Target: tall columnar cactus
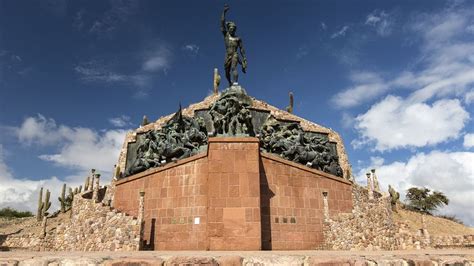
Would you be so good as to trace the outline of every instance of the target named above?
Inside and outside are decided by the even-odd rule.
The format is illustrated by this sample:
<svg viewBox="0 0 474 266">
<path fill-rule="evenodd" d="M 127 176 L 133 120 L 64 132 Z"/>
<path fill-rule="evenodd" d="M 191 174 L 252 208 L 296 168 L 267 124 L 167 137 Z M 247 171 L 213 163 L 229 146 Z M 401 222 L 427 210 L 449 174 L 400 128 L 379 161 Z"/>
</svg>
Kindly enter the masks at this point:
<svg viewBox="0 0 474 266">
<path fill-rule="evenodd" d="M 39 194 L 38 204 L 37 213 L 37 221 L 40 222 L 42 221 L 42 206 L 43 202 L 42 199 L 43 191 L 43 187 L 41 187 Z"/>
<path fill-rule="evenodd" d="M 40 189 L 40 194 L 38 204 L 37 221 L 40 222 L 42 221 L 43 217 L 47 216 L 48 214 L 47 210 L 48 211 L 51 205 L 50 198 L 50 191 L 48 190 L 46 190 L 45 198 L 44 201 L 42 200 L 43 196 L 43 188 Z"/>
<path fill-rule="evenodd" d="M 294 107 L 294 97 L 292 92 L 290 92 L 289 95 L 289 106 L 286 108 L 287 112 L 292 113 L 293 113 Z"/>
<path fill-rule="evenodd" d="M 90 179 L 90 176 L 87 176 L 85 180 L 84 187 L 84 191 L 88 191 Z"/>
<path fill-rule="evenodd" d="M 51 191 L 47 190 L 46 191 L 45 199 L 42 205 L 42 210 L 41 212 L 42 218 L 48 215 L 48 211 L 51 206 L 50 197 L 50 192 Z"/>
<path fill-rule="evenodd" d="M 115 169 L 114 178 L 116 179 L 120 178 L 121 174 L 120 172 L 121 170 L 119 165 L 116 165 Z"/>
<path fill-rule="evenodd" d="M 58 198 L 59 201 L 61 206 L 60 205 L 60 209 L 61 213 L 64 213 L 66 210 L 66 184 L 63 184 L 62 190 L 61 192 L 61 196 L 59 197 Z"/>
</svg>

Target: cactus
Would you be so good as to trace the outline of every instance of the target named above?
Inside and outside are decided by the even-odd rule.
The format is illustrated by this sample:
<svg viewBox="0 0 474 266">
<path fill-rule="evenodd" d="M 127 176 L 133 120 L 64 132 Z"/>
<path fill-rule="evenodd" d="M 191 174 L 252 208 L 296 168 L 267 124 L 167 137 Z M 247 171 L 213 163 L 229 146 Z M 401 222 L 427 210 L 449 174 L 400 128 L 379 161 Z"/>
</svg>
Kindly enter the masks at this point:
<svg viewBox="0 0 474 266">
<path fill-rule="evenodd" d="M 292 92 L 289 93 L 289 97 L 290 103 L 289 101 L 289 106 L 285 109 L 288 111 L 286 112 L 293 113 L 294 103 L 294 97 Z"/>
<path fill-rule="evenodd" d="M 38 204 L 37 222 L 41 222 L 43 218 L 44 217 L 48 215 L 48 211 L 51 205 L 50 198 L 50 192 L 51 191 L 47 190 L 46 191 L 44 202 L 42 199 L 43 193 L 43 188 L 40 189 L 40 194 Z"/>
<path fill-rule="evenodd" d="M 121 176 L 120 172 L 121 168 L 120 170 L 120 166 L 116 166 L 115 168 L 115 172 L 114 176 L 116 179 L 120 178 L 120 174 Z"/>
<path fill-rule="evenodd" d="M 144 115 L 142 121 L 141 126 L 145 126 L 149 124 L 149 123 L 148 119 L 146 115 Z"/>
<path fill-rule="evenodd" d="M 45 199 L 42 205 L 42 209 L 41 214 L 42 212 L 42 217 L 44 217 L 48 215 L 49 214 L 48 211 L 51 206 L 50 197 L 50 192 L 51 191 L 47 190 L 46 191 Z"/>
<path fill-rule="evenodd" d="M 40 222 L 42 221 L 42 215 L 41 217 L 43 205 L 42 197 L 43 193 L 43 187 L 41 187 L 39 195 L 38 203 L 37 216 L 37 221 Z"/>
<path fill-rule="evenodd" d="M 82 185 L 80 185 L 78 191 L 78 193 L 81 193 L 82 191 Z"/>
<path fill-rule="evenodd" d="M 66 184 L 63 184 L 62 190 L 61 192 L 61 196 L 59 197 L 58 198 L 59 201 L 61 206 L 60 209 L 61 213 L 64 213 L 66 210 L 66 194 L 65 196 L 66 190 Z"/>
<path fill-rule="evenodd" d="M 85 180 L 84 187 L 84 191 L 88 191 L 90 179 L 90 176 L 87 176 Z"/>
</svg>

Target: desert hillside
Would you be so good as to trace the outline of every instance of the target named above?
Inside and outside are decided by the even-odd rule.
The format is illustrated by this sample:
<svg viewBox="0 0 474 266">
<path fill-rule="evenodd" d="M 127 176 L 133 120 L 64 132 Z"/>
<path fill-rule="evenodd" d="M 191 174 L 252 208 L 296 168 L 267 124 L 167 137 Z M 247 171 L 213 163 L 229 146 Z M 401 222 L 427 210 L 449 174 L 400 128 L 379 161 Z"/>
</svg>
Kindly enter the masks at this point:
<svg viewBox="0 0 474 266">
<path fill-rule="evenodd" d="M 470 227 L 454 222 L 450 220 L 434 216 L 426 215 L 426 220 L 427 229 L 430 235 L 459 235 L 474 234 L 474 228 Z M 406 223 L 413 232 L 416 232 L 417 230 L 422 228 L 421 217 L 420 213 L 402 209 L 397 212 L 399 213 L 394 213 L 394 220 L 397 222 L 402 222 Z"/>
</svg>

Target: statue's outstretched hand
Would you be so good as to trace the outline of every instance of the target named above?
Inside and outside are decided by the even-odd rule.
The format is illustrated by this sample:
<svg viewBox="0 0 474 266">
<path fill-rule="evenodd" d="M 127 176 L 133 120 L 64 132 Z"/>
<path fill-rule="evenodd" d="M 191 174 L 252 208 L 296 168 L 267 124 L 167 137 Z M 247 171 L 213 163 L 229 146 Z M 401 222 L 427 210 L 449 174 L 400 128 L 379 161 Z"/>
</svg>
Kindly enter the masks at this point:
<svg viewBox="0 0 474 266">
<path fill-rule="evenodd" d="M 229 9 L 230 8 L 228 4 L 225 4 L 224 7 L 224 12 L 227 12 Z"/>
</svg>

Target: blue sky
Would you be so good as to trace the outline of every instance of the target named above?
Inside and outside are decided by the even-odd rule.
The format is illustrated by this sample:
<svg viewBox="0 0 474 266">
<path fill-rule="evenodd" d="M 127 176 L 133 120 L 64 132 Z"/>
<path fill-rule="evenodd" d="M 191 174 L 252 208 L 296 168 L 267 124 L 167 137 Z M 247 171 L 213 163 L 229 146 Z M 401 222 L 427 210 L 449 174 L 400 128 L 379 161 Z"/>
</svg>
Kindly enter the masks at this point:
<svg viewBox="0 0 474 266">
<path fill-rule="evenodd" d="M 253 96 L 283 109 L 288 103 L 288 91 L 295 93 L 295 114 L 341 133 L 358 182 L 365 183 L 364 173 L 374 166 L 385 189 L 390 183 L 402 192 L 411 186 L 424 186 L 445 192 L 452 202 L 440 212 L 458 217 L 474 226 L 474 212 L 468 211 L 474 202 L 474 133 L 472 121 L 474 98 L 474 5 L 471 1 L 229 1 L 228 19 L 237 22 L 237 34 L 243 39 L 248 59 L 248 73 L 240 76 L 240 83 Z M 181 101 L 184 106 L 200 101 L 211 92 L 213 68 L 217 67 L 223 76 L 224 43 L 218 26 L 224 1 L 78 1 L 56 0 L 34 1 L 0 1 L 0 205 L 33 209 L 39 187 L 44 185 L 57 193 L 62 182 L 80 185 L 90 168 L 100 169 L 105 180 L 109 179 L 126 131 L 137 127 L 144 114 L 153 120 L 175 111 Z"/>
</svg>

